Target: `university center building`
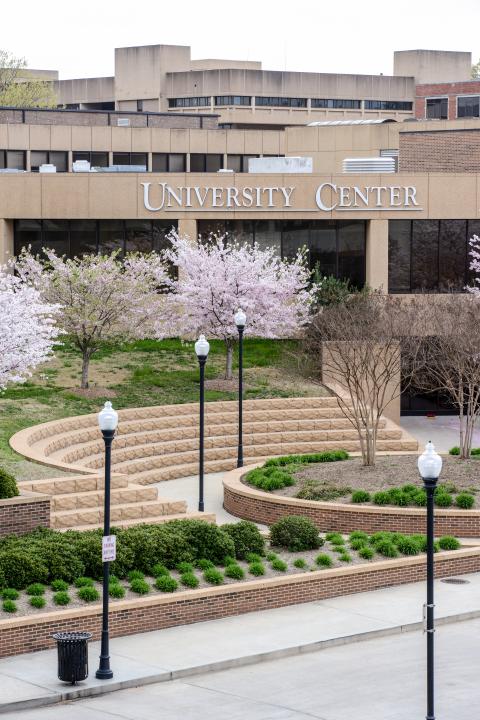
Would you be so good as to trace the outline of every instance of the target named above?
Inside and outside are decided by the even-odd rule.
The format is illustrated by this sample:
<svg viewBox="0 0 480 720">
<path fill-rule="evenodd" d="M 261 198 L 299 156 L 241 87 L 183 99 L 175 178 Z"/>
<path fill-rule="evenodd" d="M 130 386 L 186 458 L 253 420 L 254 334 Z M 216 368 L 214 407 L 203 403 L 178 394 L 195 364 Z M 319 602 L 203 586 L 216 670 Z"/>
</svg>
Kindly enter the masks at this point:
<svg viewBox="0 0 480 720">
<path fill-rule="evenodd" d="M 440 120 L 398 116 L 398 111 L 375 111 L 375 118 L 365 114 L 364 97 L 358 117 L 306 117 L 303 112 L 293 121 L 293 112 L 270 113 L 269 123 L 259 122 L 253 111 L 236 123 L 234 109 L 225 116 L 213 106 L 160 110 L 101 108 L 42 110 L 0 108 L 0 255 L 2 262 L 29 244 L 35 252 L 46 246 L 70 256 L 93 252 L 162 250 L 172 227 L 193 240 L 213 232 L 227 233 L 239 240 L 275 247 L 281 257 L 290 258 L 306 245 L 312 269 L 318 262 L 322 273 L 395 293 L 462 291 L 469 280 L 468 238 L 480 233 L 480 119 L 469 117 Z M 466 81 L 465 53 L 440 53 L 443 59 L 428 70 L 423 51 L 410 51 L 412 89 L 419 79 L 434 83 L 443 80 L 433 74 L 441 71 L 448 82 Z M 231 73 L 217 71 L 217 89 L 222 98 L 235 98 Z M 404 398 L 404 410 L 424 411 L 436 402 Z M 185 92 L 190 92 L 190 81 L 200 70 L 183 70 Z M 378 93 L 389 95 L 385 76 L 378 76 Z M 289 84 L 278 87 L 276 100 L 281 103 Z M 88 105 L 74 99 L 72 86 L 69 105 Z M 371 75 L 362 86 L 373 87 Z M 211 82 L 212 66 L 204 71 Z M 358 90 L 362 85 L 362 76 L 356 76 Z M 398 102 L 383 96 L 382 102 Z M 389 84 L 397 92 L 397 81 Z M 137 77 L 139 88 L 145 78 Z"/>
</svg>

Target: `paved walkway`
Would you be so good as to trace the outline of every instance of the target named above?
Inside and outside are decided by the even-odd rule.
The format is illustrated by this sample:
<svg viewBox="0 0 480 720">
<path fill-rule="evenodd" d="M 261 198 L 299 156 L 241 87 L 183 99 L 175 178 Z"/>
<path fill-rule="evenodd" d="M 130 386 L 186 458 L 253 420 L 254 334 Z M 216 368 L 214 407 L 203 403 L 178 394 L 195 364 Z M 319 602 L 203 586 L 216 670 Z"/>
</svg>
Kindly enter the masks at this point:
<svg viewBox="0 0 480 720">
<path fill-rule="evenodd" d="M 347 596 L 147 633 L 112 639 L 111 644 L 113 680 L 101 682 L 93 677 L 98 663 L 99 643 L 92 643 L 90 647 L 90 678 L 74 688 L 56 680 L 56 651 L 52 650 L 18 656 L 0 660 L 0 712 L 15 717 L 11 710 L 52 704 L 82 696 L 97 695 L 125 688 L 199 675 L 210 672 L 323 650 L 334 645 L 341 645 L 418 630 L 421 626 L 421 617 L 425 591 L 424 582 Z M 451 585 L 436 581 L 436 614 L 440 624 L 480 617 L 480 573 L 466 576 L 467 584 Z M 298 717 L 294 715 L 244 715 L 261 718 Z M 338 677 L 348 678 L 348 673 L 338 665 Z M 419 671 L 418 658 L 411 668 L 412 674 Z M 250 668 L 244 671 L 254 677 L 259 670 Z M 38 709 L 24 717 L 41 717 Z M 379 687 L 373 674 L 368 683 Z M 363 674 L 363 661 L 356 668 Z M 208 715 L 186 715 L 197 719 Z M 408 720 L 414 715 L 404 715 L 402 720 Z M 441 638 L 445 628 L 436 633 Z M 164 715 L 169 720 L 177 715 Z M 71 715 L 51 715 L 67 718 Z"/>
<path fill-rule="evenodd" d="M 430 418 L 423 416 L 402 416 L 400 425 L 419 442 L 421 449 L 430 440 L 434 443 L 436 450 L 441 453 L 446 453 L 454 446 L 458 446 L 459 442 L 459 418 L 455 416 L 437 416 Z M 480 447 L 480 427 L 474 431 L 472 447 Z"/>
<path fill-rule="evenodd" d="M 225 511 L 223 507 L 223 489 L 222 480 L 224 473 L 214 473 L 206 474 L 204 480 L 204 499 L 206 512 L 214 512 L 216 515 L 216 520 L 218 524 L 230 523 L 239 521 L 239 519 Z M 188 511 L 198 510 L 198 475 L 183 478 L 160 482 L 155 484 L 161 497 L 186 500 L 187 502 Z"/>
</svg>

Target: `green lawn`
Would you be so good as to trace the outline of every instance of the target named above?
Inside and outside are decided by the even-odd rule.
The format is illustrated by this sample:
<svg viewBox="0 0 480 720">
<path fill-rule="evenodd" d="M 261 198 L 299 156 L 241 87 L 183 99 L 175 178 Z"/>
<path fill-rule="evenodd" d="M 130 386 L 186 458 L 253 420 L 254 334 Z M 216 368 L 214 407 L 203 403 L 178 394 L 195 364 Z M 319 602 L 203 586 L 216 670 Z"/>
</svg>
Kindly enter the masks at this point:
<svg viewBox="0 0 480 720">
<path fill-rule="evenodd" d="M 0 396 L 0 464 L 21 479 L 31 476 L 51 476 L 52 470 L 27 462 L 9 448 L 8 439 L 21 428 L 63 417 L 99 411 L 107 397 L 102 393 L 105 387 L 112 395 L 112 402 L 116 408 L 194 402 L 198 401 L 198 365 L 192 343 L 183 343 L 179 340 L 145 340 L 121 346 L 105 346 L 92 358 L 90 372 L 90 386 L 97 396 L 87 397 L 78 392 L 81 366 L 79 356 L 67 342 L 56 350 L 55 359 L 38 369 L 30 380 L 22 385 L 13 385 Z M 244 343 L 245 398 L 280 397 L 295 395 L 319 395 L 322 388 L 305 382 L 295 370 L 295 342 L 248 339 Z M 212 341 L 206 369 L 207 381 L 224 377 L 225 351 L 222 341 Z M 217 389 L 206 389 L 206 401 L 236 398 L 236 392 Z M 235 354 L 234 369 L 235 374 L 237 358 Z"/>
</svg>

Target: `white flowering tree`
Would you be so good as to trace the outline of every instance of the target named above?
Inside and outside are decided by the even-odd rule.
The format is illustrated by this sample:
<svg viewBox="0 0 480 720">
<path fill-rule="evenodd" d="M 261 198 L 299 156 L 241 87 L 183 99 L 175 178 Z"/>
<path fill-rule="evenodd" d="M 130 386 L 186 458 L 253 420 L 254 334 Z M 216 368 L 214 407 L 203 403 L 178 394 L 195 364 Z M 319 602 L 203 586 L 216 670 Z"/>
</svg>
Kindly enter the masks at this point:
<svg viewBox="0 0 480 720">
<path fill-rule="evenodd" d="M 306 265 L 304 254 L 300 252 L 294 260 L 288 262 L 280 259 L 273 248 L 262 249 L 255 245 L 227 243 L 225 236 L 213 236 L 207 244 L 193 243 L 188 238 L 172 233 L 169 237 L 172 247 L 164 252 L 166 259 L 178 268 L 178 279 L 171 282 L 172 295 L 171 299 L 178 322 L 180 334 L 193 337 L 203 332 L 207 337 L 223 339 L 226 346 L 226 378 L 231 379 L 233 350 L 238 334 L 234 319 L 235 312 L 241 307 L 248 317 L 244 335 L 267 338 L 287 338 L 296 336 L 309 317 L 314 292 L 309 286 L 310 273 Z"/>
<path fill-rule="evenodd" d="M 117 254 L 105 256 L 91 254 L 71 259 L 57 256 L 53 250 L 44 250 L 46 259 L 42 260 L 24 251 L 14 263 L 17 274 L 34 287 L 45 301 L 60 305 L 58 324 L 67 333 L 82 356 L 81 388 L 88 388 L 89 364 L 92 356 L 99 348 L 102 342 L 118 342 L 153 336 L 153 326 L 163 311 L 165 294 L 160 291 L 167 283 L 167 269 L 161 258 L 155 253 L 144 255 L 133 253 L 120 260 Z M 167 333 L 170 325 L 165 319 L 162 325 Z"/>
<path fill-rule="evenodd" d="M 59 334 L 55 321 L 59 309 L 43 301 L 38 290 L 11 274 L 8 268 L 4 267 L 0 269 L 0 388 L 4 390 L 9 383 L 22 382 L 31 375 L 34 368 L 49 359 L 55 341 Z"/>
</svg>

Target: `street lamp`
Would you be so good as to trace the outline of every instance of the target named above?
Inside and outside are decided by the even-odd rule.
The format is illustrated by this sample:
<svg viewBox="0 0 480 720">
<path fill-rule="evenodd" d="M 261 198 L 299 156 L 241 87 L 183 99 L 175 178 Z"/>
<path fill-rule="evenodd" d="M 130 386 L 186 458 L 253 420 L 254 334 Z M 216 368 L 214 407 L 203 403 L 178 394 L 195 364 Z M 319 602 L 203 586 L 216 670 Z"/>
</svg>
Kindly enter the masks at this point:
<svg viewBox="0 0 480 720">
<path fill-rule="evenodd" d="M 426 610 L 427 656 L 427 711 L 426 720 L 435 720 L 434 709 L 434 495 L 437 483 L 442 467 L 442 458 L 435 451 L 434 444 L 430 441 L 426 444 L 424 453 L 418 459 L 418 468 L 423 481 L 427 499 L 427 601 L 424 607 L 424 618 Z"/>
<path fill-rule="evenodd" d="M 205 366 L 210 348 L 209 344 L 204 335 L 200 335 L 199 339 L 195 344 L 195 351 L 198 359 L 200 372 L 200 416 L 199 459 L 199 502 L 198 507 L 199 511 L 204 511 L 204 390 Z"/>
<path fill-rule="evenodd" d="M 238 445 L 237 468 L 243 467 L 243 409 L 242 405 L 243 401 L 243 335 L 246 322 L 246 315 L 243 310 L 239 308 L 234 317 L 239 336 L 239 377 L 238 400 Z"/>
<path fill-rule="evenodd" d="M 110 496 L 111 474 L 111 447 L 118 423 L 118 414 L 113 408 L 111 402 L 106 401 L 103 409 L 98 415 L 99 426 L 103 436 L 105 448 L 104 513 L 104 538 L 110 537 Z M 103 576 L 103 606 L 100 663 L 95 675 L 99 679 L 110 679 L 114 676 L 110 666 L 109 645 L 109 573 L 110 561 L 104 558 L 103 540 L 102 542 Z"/>
</svg>

